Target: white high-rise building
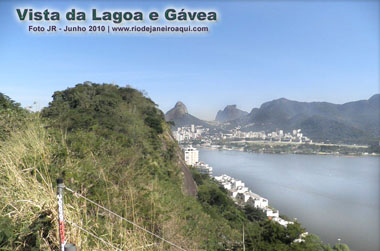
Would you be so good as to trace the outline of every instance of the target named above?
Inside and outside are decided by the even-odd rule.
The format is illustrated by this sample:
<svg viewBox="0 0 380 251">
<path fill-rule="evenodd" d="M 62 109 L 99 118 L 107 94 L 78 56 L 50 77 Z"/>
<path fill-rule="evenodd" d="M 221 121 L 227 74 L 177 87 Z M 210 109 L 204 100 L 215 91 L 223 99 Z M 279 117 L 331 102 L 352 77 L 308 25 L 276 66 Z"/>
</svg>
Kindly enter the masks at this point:
<svg viewBox="0 0 380 251">
<path fill-rule="evenodd" d="M 189 165 L 195 165 L 199 160 L 199 151 L 191 146 L 184 148 L 183 150 L 186 164 Z"/>
</svg>

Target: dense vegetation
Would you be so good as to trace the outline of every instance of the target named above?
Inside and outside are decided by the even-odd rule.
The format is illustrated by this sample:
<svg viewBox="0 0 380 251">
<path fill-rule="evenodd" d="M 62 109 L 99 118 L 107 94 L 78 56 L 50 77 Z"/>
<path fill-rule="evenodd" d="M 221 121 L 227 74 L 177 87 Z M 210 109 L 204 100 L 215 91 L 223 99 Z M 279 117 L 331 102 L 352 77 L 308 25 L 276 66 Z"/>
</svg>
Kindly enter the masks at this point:
<svg viewBox="0 0 380 251">
<path fill-rule="evenodd" d="M 4 140 L 10 133 L 13 129 L 20 128 L 27 112 L 19 106 L 21 105 L 17 103 L 12 100 L 7 96 L 1 93 L 0 94 L 0 140 Z"/>
<path fill-rule="evenodd" d="M 171 136 L 169 126 L 164 120 L 163 114 L 149 98 L 133 88 L 87 82 L 54 94 L 52 102 L 40 113 L 27 113 L 6 96 L 1 102 L 2 137 L 0 147 L 0 232 L 0 250 L 57 250 L 57 217 L 54 179 L 63 177 L 67 186 L 132 221 L 186 249 L 227 250 L 238 250 L 244 247 L 257 250 L 332 250 L 327 246 L 321 243 L 316 236 L 309 235 L 304 243 L 292 243 L 304 229 L 298 224 L 285 228 L 268 220 L 261 212 L 251 207 L 241 208 L 235 205 L 226 192 L 210 179 L 194 172 L 194 178 L 198 185 L 198 198 L 186 195 L 183 185 L 183 174 L 179 163 L 182 157 L 178 146 Z M 108 250 L 108 246 L 75 227 L 71 222 L 79 225 L 122 249 L 130 249 L 153 244 L 150 248 L 166 250 L 171 247 L 136 228 L 111 216 L 83 200 L 66 191 L 65 200 L 65 214 L 68 241 L 76 244 L 82 250 Z M 244 245 L 242 236 L 243 226 L 245 234 Z"/>
</svg>

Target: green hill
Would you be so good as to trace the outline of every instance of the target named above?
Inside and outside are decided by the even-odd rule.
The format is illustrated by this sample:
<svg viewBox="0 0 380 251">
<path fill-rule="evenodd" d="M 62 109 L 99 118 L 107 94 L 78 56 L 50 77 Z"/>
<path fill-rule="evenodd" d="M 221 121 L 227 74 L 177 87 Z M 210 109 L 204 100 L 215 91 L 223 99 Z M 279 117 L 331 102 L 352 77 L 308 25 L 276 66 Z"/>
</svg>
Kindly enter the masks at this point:
<svg viewBox="0 0 380 251">
<path fill-rule="evenodd" d="M 66 186 L 133 222 L 187 250 L 241 250 L 244 246 L 249 250 L 332 250 L 313 235 L 308 236 L 304 243 L 292 243 L 303 230 L 298 223 L 285 228 L 268 220 L 255 208 L 239 208 L 214 181 L 193 171 L 198 190 L 196 195 L 189 193 L 184 177 L 183 157 L 177 144 L 171 136 L 169 125 L 165 121 L 163 113 L 157 108 L 154 102 L 133 88 L 87 82 L 65 90 L 55 92 L 51 103 L 39 113 L 28 113 L 16 116 L 23 123 L 9 131 L 9 136 L 0 142 L 0 250 L 58 250 L 57 211 L 54 179 L 63 176 Z M 138 228 L 111 215 L 90 203 L 66 191 L 65 198 L 66 235 L 69 242 L 75 243 L 81 250 L 110 250 L 109 246 L 76 227 L 80 226 L 122 250 L 128 250 L 147 246 L 154 250 L 166 250 L 175 248 Z M 245 230 L 245 241 L 243 245 L 243 225 Z"/>
</svg>

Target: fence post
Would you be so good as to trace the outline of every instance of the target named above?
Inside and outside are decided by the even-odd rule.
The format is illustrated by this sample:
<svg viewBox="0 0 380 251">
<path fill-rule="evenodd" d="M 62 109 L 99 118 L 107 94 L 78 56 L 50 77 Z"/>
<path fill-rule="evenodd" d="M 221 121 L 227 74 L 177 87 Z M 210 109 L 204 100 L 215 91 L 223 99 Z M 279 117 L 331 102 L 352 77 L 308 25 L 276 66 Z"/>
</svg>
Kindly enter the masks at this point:
<svg viewBox="0 0 380 251">
<path fill-rule="evenodd" d="M 62 178 L 58 178 L 57 181 L 57 191 L 58 207 L 58 211 L 59 229 L 60 249 L 60 251 L 64 251 L 65 242 L 64 227 L 63 205 L 63 191 L 64 187 L 63 180 Z"/>
<path fill-rule="evenodd" d="M 57 182 L 57 189 L 58 209 L 59 229 L 60 249 L 60 251 L 76 251 L 76 246 L 73 244 L 66 244 L 65 241 L 64 223 L 63 206 L 63 194 L 64 186 L 63 179 L 58 177 Z"/>
</svg>

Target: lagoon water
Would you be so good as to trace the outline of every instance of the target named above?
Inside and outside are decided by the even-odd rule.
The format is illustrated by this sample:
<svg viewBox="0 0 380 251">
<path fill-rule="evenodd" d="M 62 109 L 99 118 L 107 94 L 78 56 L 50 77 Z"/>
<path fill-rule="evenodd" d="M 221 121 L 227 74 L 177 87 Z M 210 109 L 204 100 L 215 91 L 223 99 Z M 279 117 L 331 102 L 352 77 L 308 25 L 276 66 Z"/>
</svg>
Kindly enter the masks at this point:
<svg viewBox="0 0 380 251">
<path fill-rule="evenodd" d="M 326 243 L 335 244 L 339 238 L 350 246 L 351 250 L 358 251 L 376 251 L 380 250 L 379 238 L 380 234 L 380 191 L 379 187 L 380 179 L 380 157 L 353 157 L 309 155 L 296 155 L 292 154 L 286 155 L 247 153 L 247 152 L 200 149 L 200 160 L 212 166 L 214 175 L 226 174 L 241 180 L 254 192 L 268 199 L 270 205 L 278 209 L 280 213 L 296 219 L 310 232 L 316 234 Z"/>
</svg>

